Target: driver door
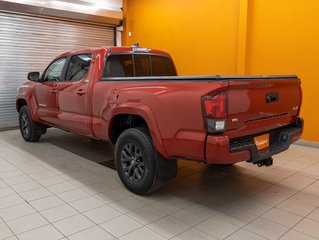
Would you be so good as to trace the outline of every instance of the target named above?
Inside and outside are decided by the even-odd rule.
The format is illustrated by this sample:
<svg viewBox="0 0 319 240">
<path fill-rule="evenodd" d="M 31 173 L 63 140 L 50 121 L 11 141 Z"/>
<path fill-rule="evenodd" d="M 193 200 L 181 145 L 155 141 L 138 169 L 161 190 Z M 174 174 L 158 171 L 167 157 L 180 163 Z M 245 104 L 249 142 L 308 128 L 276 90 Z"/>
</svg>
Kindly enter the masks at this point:
<svg viewBox="0 0 319 240">
<path fill-rule="evenodd" d="M 63 57 L 55 60 L 49 65 L 45 71 L 42 76 L 41 81 L 35 88 L 35 94 L 38 105 L 38 115 L 41 120 L 48 123 L 52 125 L 58 125 L 59 123 L 58 115 L 59 111 L 58 104 L 58 98 L 57 100 L 59 84 L 62 80 L 63 72 L 67 57 Z"/>
</svg>

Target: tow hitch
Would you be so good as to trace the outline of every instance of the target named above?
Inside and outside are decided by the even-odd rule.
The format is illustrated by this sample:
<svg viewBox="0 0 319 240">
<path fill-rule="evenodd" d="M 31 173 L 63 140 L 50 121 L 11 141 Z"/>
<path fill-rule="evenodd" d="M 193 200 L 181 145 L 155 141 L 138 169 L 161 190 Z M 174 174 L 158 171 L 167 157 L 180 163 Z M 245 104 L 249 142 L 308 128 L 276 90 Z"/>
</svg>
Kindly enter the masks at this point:
<svg viewBox="0 0 319 240">
<path fill-rule="evenodd" d="M 258 167 L 266 166 L 267 167 L 271 166 L 273 163 L 273 158 L 271 157 L 266 159 L 265 159 L 254 162 L 255 165 L 256 163 Z"/>
</svg>

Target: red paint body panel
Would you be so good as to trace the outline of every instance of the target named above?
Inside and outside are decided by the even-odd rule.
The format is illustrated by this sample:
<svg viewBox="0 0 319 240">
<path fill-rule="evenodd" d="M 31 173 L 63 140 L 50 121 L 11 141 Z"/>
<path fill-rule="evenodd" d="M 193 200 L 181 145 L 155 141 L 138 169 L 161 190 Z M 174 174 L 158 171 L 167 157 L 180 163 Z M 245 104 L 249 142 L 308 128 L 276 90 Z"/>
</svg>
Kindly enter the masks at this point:
<svg viewBox="0 0 319 240">
<path fill-rule="evenodd" d="M 158 152 L 166 159 L 175 158 L 184 158 L 202 161 L 210 163 L 227 164 L 250 159 L 250 152 L 246 150 L 234 153 L 230 152 L 230 141 L 241 137 L 250 136 L 276 129 L 294 123 L 298 116 L 301 103 L 300 80 L 296 78 L 280 80 L 274 79 L 257 80 L 253 79 L 231 80 L 183 81 L 183 79 L 166 81 L 115 81 L 111 79 L 101 79 L 106 56 L 113 53 L 132 53 L 132 47 L 109 47 L 111 48 L 89 49 L 65 53 L 60 56 L 67 56 L 84 53 L 92 53 L 92 59 L 87 77 L 77 82 L 42 83 L 28 82 L 19 89 L 17 99 L 24 99 L 31 110 L 32 118 L 38 122 L 82 134 L 90 137 L 109 141 L 114 117 L 119 114 L 134 114 L 143 117 L 149 127 L 154 144 Z M 227 96 L 228 115 L 226 121 L 226 130 L 220 134 L 214 135 L 208 133 L 204 121 L 202 105 L 202 97 L 209 94 L 225 92 Z M 278 102 L 266 104 L 264 95 L 270 92 L 279 93 L 280 97 Z M 149 53 L 170 57 L 167 53 L 156 50 L 149 50 Z M 301 133 L 294 137 L 294 141 L 300 137 Z"/>
</svg>

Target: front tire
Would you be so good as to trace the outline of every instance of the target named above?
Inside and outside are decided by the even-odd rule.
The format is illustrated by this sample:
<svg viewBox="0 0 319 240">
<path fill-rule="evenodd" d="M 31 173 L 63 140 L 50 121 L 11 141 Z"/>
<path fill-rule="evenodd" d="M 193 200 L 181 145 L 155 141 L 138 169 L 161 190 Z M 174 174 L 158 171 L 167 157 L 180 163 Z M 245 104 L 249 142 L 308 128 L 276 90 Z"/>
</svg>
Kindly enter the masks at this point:
<svg viewBox="0 0 319 240">
<path fill-rule="evenodd" d="M 22 106 L 19 112 L 19 125 L 21 134 L 24 140 L 30 142 L 35 142 L 39 141 L 40 138 L 44 131 L 44 127 L 41 125 L 33 121 L 30 115 L 28 107 L 25 105 L 26 106 Z"/>
<path fill-rule="evenodd" d="M 156 168 L 156 164 L 157 154 L 153 146 L 151 138 L 148 133 L 144 129 L 138 128 L 131 128 L 124 131 L 119 137 L 116 143 L 115 148 L 115 162 L 117 171 L 120 178 L 124 185 L 132 192 L 137 194 L 144 195 L 152 192 L 156 190 L 159 186 L 161 181 L 159 179 Z"/>
</svg>

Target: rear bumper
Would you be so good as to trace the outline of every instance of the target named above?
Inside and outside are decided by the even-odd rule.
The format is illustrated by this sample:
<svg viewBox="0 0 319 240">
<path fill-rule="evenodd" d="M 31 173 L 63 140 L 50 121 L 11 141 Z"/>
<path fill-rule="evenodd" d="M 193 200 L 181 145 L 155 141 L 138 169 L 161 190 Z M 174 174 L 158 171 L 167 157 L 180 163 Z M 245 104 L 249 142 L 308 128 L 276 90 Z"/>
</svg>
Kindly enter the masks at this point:
<svg viewBox="0 0 319 240">
<path fill-rule="evenodd" d="M 218 164 L 228 164 L 243 161 L 256 162 L 265 159 L 269 158 L 273 155 L 277 154 L 288 149 L 290 145 L 300 139 L 302 134 L 303 128 L 303 119 L 298 117 L 295 123 L 285 127 L 273 130 L 269 132 L 270 138 L 270 144 L 269 148 L 258 151 L 254 142 L 254 136 L 245 137 L 231 140 L 226 136 L 207 136 L 206 149 L 205 155 L 207 163 Z M 264 133 L 260 133 L 259 135 Z"/>
</svg>

